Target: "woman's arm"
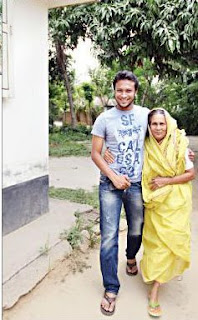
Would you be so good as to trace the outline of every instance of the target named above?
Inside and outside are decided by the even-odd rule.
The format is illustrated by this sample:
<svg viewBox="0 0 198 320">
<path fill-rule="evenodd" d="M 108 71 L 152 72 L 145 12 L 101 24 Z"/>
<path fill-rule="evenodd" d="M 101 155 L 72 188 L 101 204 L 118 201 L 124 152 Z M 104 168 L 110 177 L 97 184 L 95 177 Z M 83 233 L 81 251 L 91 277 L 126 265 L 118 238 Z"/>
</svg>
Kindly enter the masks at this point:
<svg viewBox="0 0 198 320">
<path fill-rule="evenodd" d="M 109 164 L 113 163 L 114 162 L 114 158 L 110 150 L 107 148 L 104 153 L 104 156 L 103 157 L 105 161 Z"/>
<path fill-rule="evenodd" d="M 190 168 L 192 169 L 187 170 L 182 174 L 177 176 L 171 177 L 157 177 L 153 179 L 152 180 L 150 184 L 151 186 L 151 190 L 153 190 L 153 191 L 157 189 L 167 185 L 180 184 L 185 183 L 194 179 L 195 177 L 195 172 L 194 168 Z"/>
</svg>

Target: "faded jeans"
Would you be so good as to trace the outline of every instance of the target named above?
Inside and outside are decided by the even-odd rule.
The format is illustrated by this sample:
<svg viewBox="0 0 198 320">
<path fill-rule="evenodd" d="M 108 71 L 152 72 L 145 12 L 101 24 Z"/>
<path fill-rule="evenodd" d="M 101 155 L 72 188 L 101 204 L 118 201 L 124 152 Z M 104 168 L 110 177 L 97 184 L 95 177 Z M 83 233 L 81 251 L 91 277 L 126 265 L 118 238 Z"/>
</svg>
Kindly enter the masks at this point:
<svg viewBox="0 0 198 320">
<path fill-rule="evenodd" d="M 116 189 L 110 180 L 106 177 L 102 175 L 100 181 L 99 193 L 100 207 L 100 224 L 101 236 L 100 259 L 101 268 L 103 279 L 103 283 L 106 292 L 118 293 L 120 285 L 117 274 L 118 264 L 118 245 L 119 225 L 122 203 L 124 205 L 128 227 L 127 240 L 127 246 L 126 253 L 127 259 L 134 259 L 140 247 L 142 239 L 142 234 L 144 214 L 141 183 L 142 182 L 132 183 L 128 189 L 124 190 L 120 190 Z"/>
</svg>

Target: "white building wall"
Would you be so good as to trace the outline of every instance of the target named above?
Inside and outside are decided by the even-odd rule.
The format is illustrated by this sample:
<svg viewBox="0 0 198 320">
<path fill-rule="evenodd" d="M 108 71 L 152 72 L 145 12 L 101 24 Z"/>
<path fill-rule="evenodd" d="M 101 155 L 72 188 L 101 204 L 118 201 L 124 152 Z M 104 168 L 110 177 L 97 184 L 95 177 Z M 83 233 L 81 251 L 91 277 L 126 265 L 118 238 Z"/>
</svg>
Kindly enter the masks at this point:
<svg viewBox="0 0 198 320">
<path fill-rule="evenodd" d="M 47 2 L 48 6 L 48 8 L 53 8 L 63 6 L 70 5 L 74 5 L 88 3 L 97 2 L 97 0 L 44 0 Z"/>
<path fill-rule="evenodd" d="M 48 14 L 46 2 L 31 0 L 9 0 L 12 5 L 12 14 L 9 21 L 12 32 L 10 40 L 11 45 L 10 56 L 12 70 L 9 71 L 12 75 L 11 96 L 3 99 L 3 186 L 6 187 L 30 180 L 48 174 L 48 74 L 48 37 L 47 33 L 48 23 Z"/>
</svg>

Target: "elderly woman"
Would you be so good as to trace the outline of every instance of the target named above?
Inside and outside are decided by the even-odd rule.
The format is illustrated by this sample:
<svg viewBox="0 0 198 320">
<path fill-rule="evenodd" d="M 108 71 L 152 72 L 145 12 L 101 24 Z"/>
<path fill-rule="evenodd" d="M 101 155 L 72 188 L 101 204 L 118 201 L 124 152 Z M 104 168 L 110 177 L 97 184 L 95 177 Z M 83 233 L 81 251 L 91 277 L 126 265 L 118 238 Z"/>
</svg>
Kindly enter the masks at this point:
<svg viewBox="0 0 198 320">
<path fill-rule="evenodd" d="M 152 316 L 157 317 L 161 316 L 161 308 L 158 299 L 158 294 L 160 285 L 167 282 L 176 276 L 181 275 L 190 264 L 190 221 L 189 217 L 192 204 L 192 193 L 190 180 L 194 179 L 194 171 L 193 164 L 188 157 L 188 141 L 183 130 L 179 130 L 175 121 L 164 109 L 153 109 L 149 114 L 148 121 L 149 125 L 148 127 L 149 135 L 145 141 L 144 165 L 143 168 L 142 183 L 143 197 L 145 205 L 145 216 L 143 234 L 143 246 L 144 248 L 143 257 L 140 264 L 143 278 L 146 283 L 153 283 L 152 289 L 149 296 L 148 313 Z"/>
<path fill-rule="evenodd" d="M 194 179 L 194 171 L 193 164 L 189 158 L 188 141 L 183 130 L 179 130 L 175 120 L 163 109 L 158 108 L 151 111 L 148 117 L 148 136 L 145 140 L 144 163 L 142 177 L 142 187 L 145 210 L 145 216 L 143 234 L 143 246 L 144 248 L 143 257 L 140 264 L 143 278 L 146 283 L 153 283 L 152 289 L 149 295 L 149 300 L 148 311 L 151 316 L 157 317 L 161 316 L 161 308 L 158 299 L 159 289 L 160 285 L 183 273 L 185 269 L 189 267 L 190 263 L 190 223 L 189 219 L 192 203 L 192 193 L 190 180 Z M 106 149 L 104 157 L 107 162 L 112 162 L 114 159 L 110 151 Z"/>
</svg>

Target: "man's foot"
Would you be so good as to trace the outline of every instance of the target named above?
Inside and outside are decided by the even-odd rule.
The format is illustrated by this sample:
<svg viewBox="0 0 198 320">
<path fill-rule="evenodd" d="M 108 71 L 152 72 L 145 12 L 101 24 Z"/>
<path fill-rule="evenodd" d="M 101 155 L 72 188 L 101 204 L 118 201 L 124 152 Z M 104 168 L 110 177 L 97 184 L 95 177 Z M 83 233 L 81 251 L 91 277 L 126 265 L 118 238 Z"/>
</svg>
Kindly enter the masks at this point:
<svg viewBox="0 0 198 320">
<path fill-rule="evenodd" d="M 106 292 L 105 291 L 104 296 L 101 303 L 101 312 L 105 315 L 109 316 L 114 314 L 115 310 L 116 298 L 117 296 L 114 294 L 110 292 Z"/>
<path fill-rule="evenodd" d="M 132 260 L 127 260 L 127 262 L 126 271 L 127 275 L 132 276 L 134 276 L 138 274 L 138 270 L 136 260 L 134 259 L 130 259 Z"/>
</svg>

